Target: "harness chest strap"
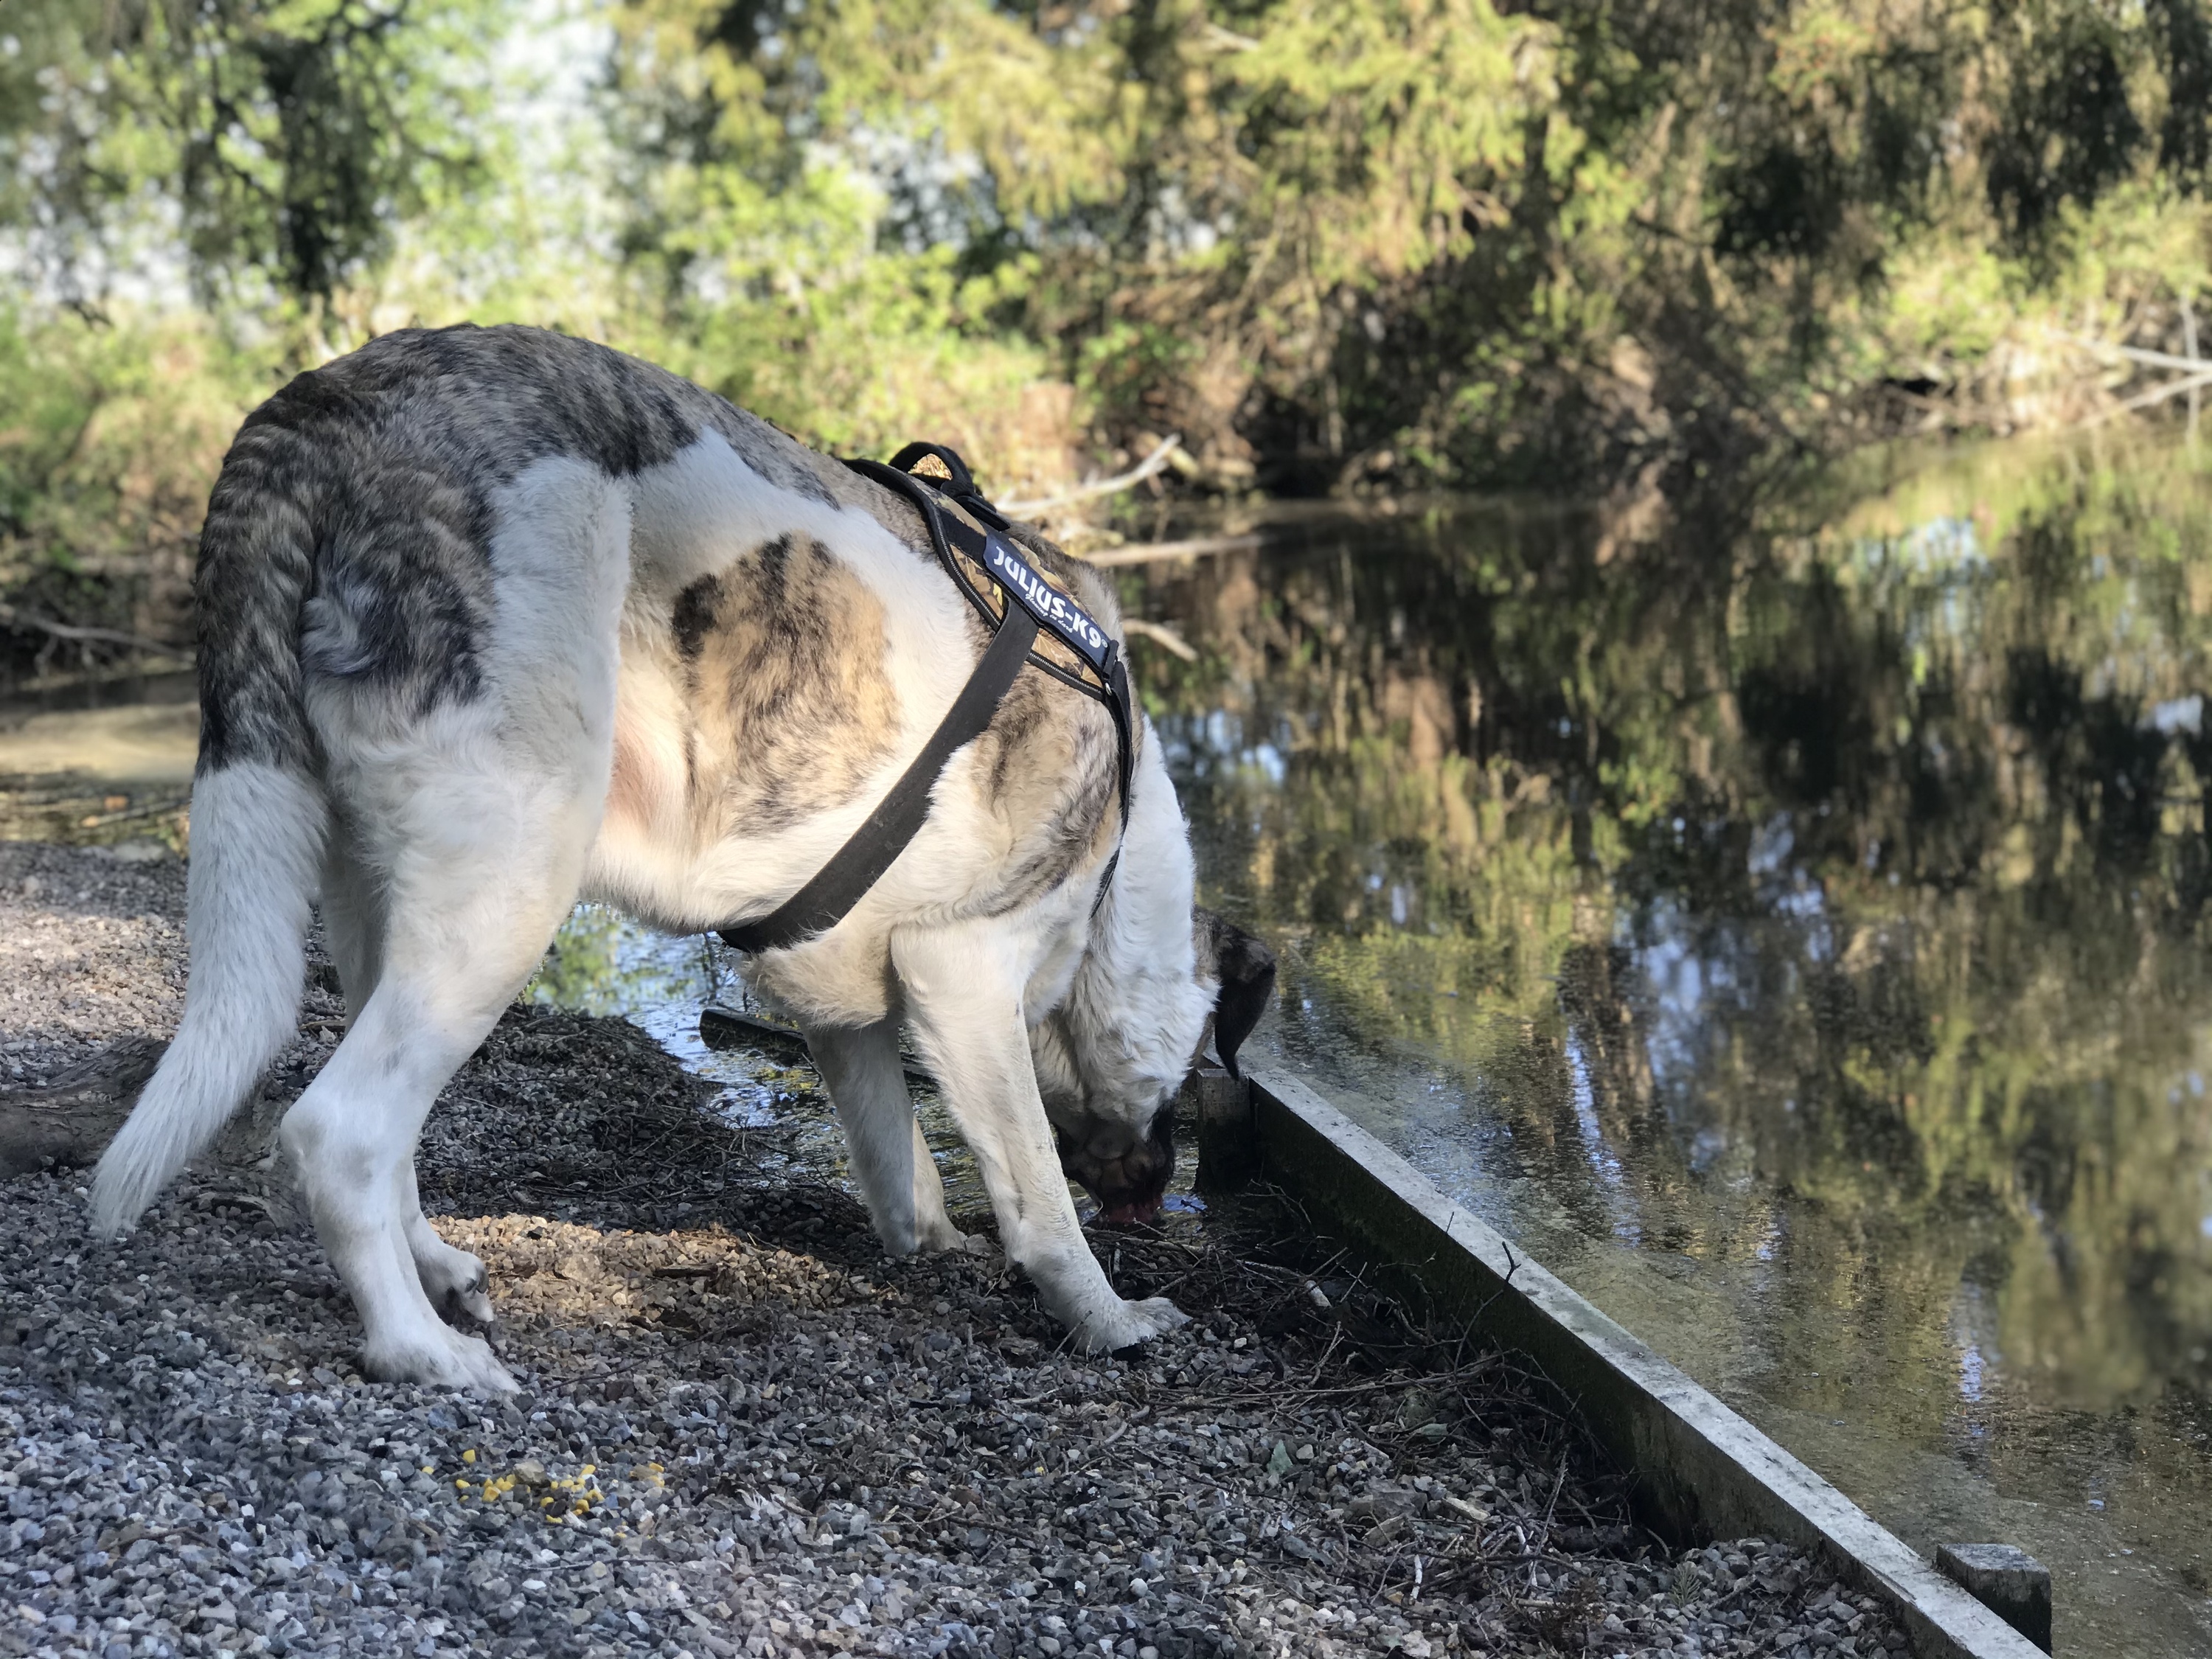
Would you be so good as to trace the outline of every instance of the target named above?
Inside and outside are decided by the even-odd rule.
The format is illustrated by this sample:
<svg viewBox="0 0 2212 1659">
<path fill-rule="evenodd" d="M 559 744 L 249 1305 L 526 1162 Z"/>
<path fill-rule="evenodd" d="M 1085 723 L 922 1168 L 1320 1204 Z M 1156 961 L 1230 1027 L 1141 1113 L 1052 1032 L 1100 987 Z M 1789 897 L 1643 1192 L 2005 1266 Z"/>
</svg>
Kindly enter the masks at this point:
<svg viewBox="0 0 2212 1659">
<path fill-rule="evenodd" d="M 1005 536 L 1006 520 L 976 491 L 965 464 L 950 449 L 917 443 L 901 452 L 890 466 L 871 461 L 848 461 L 848 466 L 907 495 L 921 513 L 939 561 L 995 631 L 991 643 L 924 747 L 864 822 L 806 884 L 769 915 L 717 929 L 726 944 L 749 955 L 784 948 L 827 932 L 844 918 L 890 866 L 925 823 L 935 781 L 954 753 L 986 731 L 1022 666 L 1030 664 L 1106 704 L 1115 721 L 1118 747 L 1118 783 L 1123 831 L 1129 818 L 1134 732 L 1133 694 L 1117 643 L 1075 602 L 1043 580 Z M 949 495 L 990 528 L 981 532 L 944 512 L 934 484 L 908 470 L 927 454 L 939 459 L 951 471 Z M 1099 679 L 1097 687 L 1035 653 L 1041 628 L 1073 650 Z M 970 581 L 952 550 L 956 542 L 1009 596 L 1002 617 Z M 1118 843 L 1099 885 L 1097 902 L 1102 902 L 1121 855 Z"/>
</svg>

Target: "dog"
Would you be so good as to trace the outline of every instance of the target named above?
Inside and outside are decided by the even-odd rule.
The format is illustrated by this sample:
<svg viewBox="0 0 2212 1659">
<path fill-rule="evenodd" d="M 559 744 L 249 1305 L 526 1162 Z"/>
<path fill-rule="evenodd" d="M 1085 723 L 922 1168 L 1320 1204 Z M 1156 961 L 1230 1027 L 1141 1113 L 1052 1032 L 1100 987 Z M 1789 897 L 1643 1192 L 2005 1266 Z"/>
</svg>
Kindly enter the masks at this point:
<svg viewBox="0 0 2212 1659">
<path fill-rule="evenodd" d="M 93 1224 L 109 1237 L 128 1226 L 232 1114 L 294 1032 L 315 908 L 349 1010 L 345 1036 L 278 1131 L 323 1243 L 362 1318 L 369 1375 L 495 1392 L 516 1387 L 483 1340 L 459 1326 L 494 1317 L 483 1262 L 443 1243 L 420 1210 L 414 1148 L 434 1097 L 520 990 L 579 898 L 602 901 L 670 932 L 696 932 L 773 911 L 851 836 L 926 741 L 988 644 L 989 629 L 939 564 L 914 504 L 678 376 L 598 344 L 523 327 L 394 332 L 290 382 L 245 421 L 213 488 L 195 580 L 202 717 L 188 886 L 189 990 L 177 1037 L 94 1174 Z M 799 1022 L 827 1084 L 876 1232 L 892 1255 L 962 1247 L 905 1087 L 898 1038 L 909 1027 L 982 1171 L 1005 1249 L 1085 1352 L 1127 1348 L 1183 1322 L 1169 1300 L 1120 1297 L 1085 1242 L 1065 1176 L 1080 1180 L 1113 1219 L 1156 1216 L 1172 1165 L 1172 1097 L 1208 1036 L 1228 1065 L 1270 995 L 1275 963 L 1259 940 L 1195 907 L 1189 837 L 1154 734 L 1137 720 L 1124 829 L 1117 734 L 1106 709 L 1030 665 L 938 777 L 921 832 L 830 931 L 746 959 L 748 987 Z M 1018 525 L 1009 532 L 1042 576 L 1118 634 L 1115 595 L 1095 572 Z"/>
</svg>

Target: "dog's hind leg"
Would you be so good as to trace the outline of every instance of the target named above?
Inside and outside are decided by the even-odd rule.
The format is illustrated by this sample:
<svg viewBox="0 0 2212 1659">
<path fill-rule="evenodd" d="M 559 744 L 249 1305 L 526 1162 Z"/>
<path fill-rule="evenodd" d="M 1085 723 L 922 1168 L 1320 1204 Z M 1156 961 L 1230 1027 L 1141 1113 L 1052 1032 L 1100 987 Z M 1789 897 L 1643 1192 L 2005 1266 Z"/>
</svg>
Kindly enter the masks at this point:
<svg viewBox="0 0 2212 1659">
<path fill-rule="evenodd" d="M 364 1367 L 374 1376 L 501 1391 L 514 1386 L 483 1340 L 451 1329 L 432 1302 L 482 1298 L 482 1264 L 435 1239 L 416 1203 L 411 1162 L 421 1127 L 440 1090 L 480 1042 L 534 968 L 575 892 L 592 823 L 568 788 L 477 775 L 432 783 L 416 772 L 393 826 L 398 848 L 387 888 L 381 976 L 337 1051 L 283 1121 L 283 1140 L 303 1184 L 325 1249 L 354 1297 L 366 1327 Z"/>
<path fill-rule="evenodd" d="M 1022 1000 L 1028 977 L 1016 939 L 1003 921 L 985 920 L 934 927 L 902 929 L 894 934 L 892 953 L 921 1044 L 989 1189 L 1006 1252 L 1035 1281 L 1047 1305 L 1085 1352 L 1103 1352 L 1129 1346 L 1183 1324 L 1187 1317 L 1164 1298 L 1127 1302 L 1115 1291 L 1081 1231 L 1037 1085 Z"/>
<path fill-rule="evenodd" d="M 325 945 L 337 972 L 349 1023 L 359 1017 L 380 975 L 384 921 L 384 900 L 380 884 L 360 854 L 349 826 L 340 818 L 332 823 L 325 847 L 319 902 Z"/>
<path fill-rule="evenodd" d="M 320 904 L 325 940 L 346 1000 L 349 1022 L 358 1019 L 381 977 L 386 922 L 383 886 L 363 858 L 349 827 L 342 822 L 334 825 L 325 847 Z M 450 1321 L 463 1316 L 485 1324 L 495 1317 L 488 1293 L 488 1274 L 481 1258 L 445 1243 L 422 1212 L 412 1158 L 400 1170 L 401 1225 L 420 1281 L 432 1305 Z"/>
<path fill-rule="evenodd" d="M 947 1216 L 940 1176 L 914 1110 L 899 1054 L 897 1020 L 888 1019 L 866 1027 L 808 1029 L 808 1043 L 829 1089 L 847 1139 L 852 1169 L 879 1237 L 890 1255 L 959 1249 L 968 1243 Z"/>
</svg>

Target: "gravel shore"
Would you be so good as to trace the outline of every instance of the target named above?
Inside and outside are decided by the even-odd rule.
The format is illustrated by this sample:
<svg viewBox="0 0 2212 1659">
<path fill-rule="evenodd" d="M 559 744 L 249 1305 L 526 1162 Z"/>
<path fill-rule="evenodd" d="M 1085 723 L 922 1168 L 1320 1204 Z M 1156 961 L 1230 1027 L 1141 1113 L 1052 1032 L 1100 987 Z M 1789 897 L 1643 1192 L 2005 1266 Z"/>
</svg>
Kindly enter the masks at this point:
<svg viewBox="0 0 2212 1659">
<path fill-rule="evenodd" d="M 424 1139 L 421 1186 L 445 1236 L 486 1258 L 502 1317 L 493 1339 L 526 1390 L 501 1403 L 358 1377 L 353 1313 L 264 1156 L 267 1130 L 337 1040 L 338 1007 L 321 983 L 254 1110 L 125 1240 L 102 1245 L 85 1231 L 81 1171 L 57 1165 L 3 1183 L 12 1229 L 0 1285 L 0 1652 L 122 1656 L 216 1653 L 799 1655 L 827 1651 L 988 1656 L 1538 1653 L 1871 1656 L 1903 1647 L 1896 1629 L 1788 1549 L 1747 1539 L 1676 1553 L 1639 1529 L 1575 1424 L 1501 1358 L 1426 1329 L 1370 1291 L 1267 1199 L 1097 1241 L 1125 1292 L 1174 1294 L 1194 1324 L 1138 1354 L 1102 1362 L 1067 1353 L 1025 1284 L 990 1255 L 884 1261 L 850 1194 L 714 1114 L 714 1093 L 623 1022 L 518 1006 L 449 1091 Z M 52 1085 L 127 1036 L 165 1036 L 181 1000 L 181 867 L 169 858 L 0 843 L 0 1070 L 16 1091 Z"/>
</svg>

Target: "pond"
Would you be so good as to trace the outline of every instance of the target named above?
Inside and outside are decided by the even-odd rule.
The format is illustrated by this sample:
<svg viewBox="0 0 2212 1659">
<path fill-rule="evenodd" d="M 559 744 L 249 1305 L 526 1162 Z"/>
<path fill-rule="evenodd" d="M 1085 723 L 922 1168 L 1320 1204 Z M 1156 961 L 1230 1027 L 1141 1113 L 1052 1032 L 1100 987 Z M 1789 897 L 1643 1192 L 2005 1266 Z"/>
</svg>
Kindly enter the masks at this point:
<svg viewBox="0 0 2212 1659">
<path fill-rule="evenodd" d="M 1622 545 L 1617 518 L 1498 503 L 1305 537 L 1295 548 L 1151 570 L 1127 588 L 1133 613 L 1174 625 L 1197 655 L 1144 654 L 1146 691 L 1172 749 L 1211 897 L 1281 947 L 1281 1009 L 1247 1054 L 1298 1068 L 1343 1109 L 1926 1552 L 1942 1541 L 2017 1541 L 2055 1569 L 2061 1650 L 2103 1654 L 2212 1652 L 2212 862 L 2204 817 L 2212 740 L 2212 453 L 2118 437 L 1869 458 L 1853 470 Z"/>
<path fill-rule="evenodd" d="M 2212 742 L 2212 453 L 2119 434 L 1883 456 L 1666 523 L 1645 501 L 1611 513 L 1504 501 L 1310 523 L 1280 545 L 1123 574 L 1130 612 L 1177 631 L 1192 660 L 1139 638 L 1136 659 L 1199 841 L 1205 896 L 1278 944 L 1283 996 L 1246 1054 L 1289 1066 L 1925 1552 L 1943 1541 L 2017 1541 L 2055 1569 L 2061 1650 L 2109 1655 L 2212 1652 L 2212 861 L 2203 812 Z M 842 1152 L 810 1068 L 769 1046 L 710 1052 L 697 1036 L 699 1005 L 731 987 L 715 951 L 586 910 L 567 927 L 532 994 L 636 1018 L 726 1093 L 764 1156 L 834 1170 Z M 171 834 L 191 735 L 188 693 L 167 679 L 68 708 L 0 709 L 1 831 L 108 840 Z M 927 1090 L 920 1091 L 956 1212 L 982 1200 Z"/>
</svg>

